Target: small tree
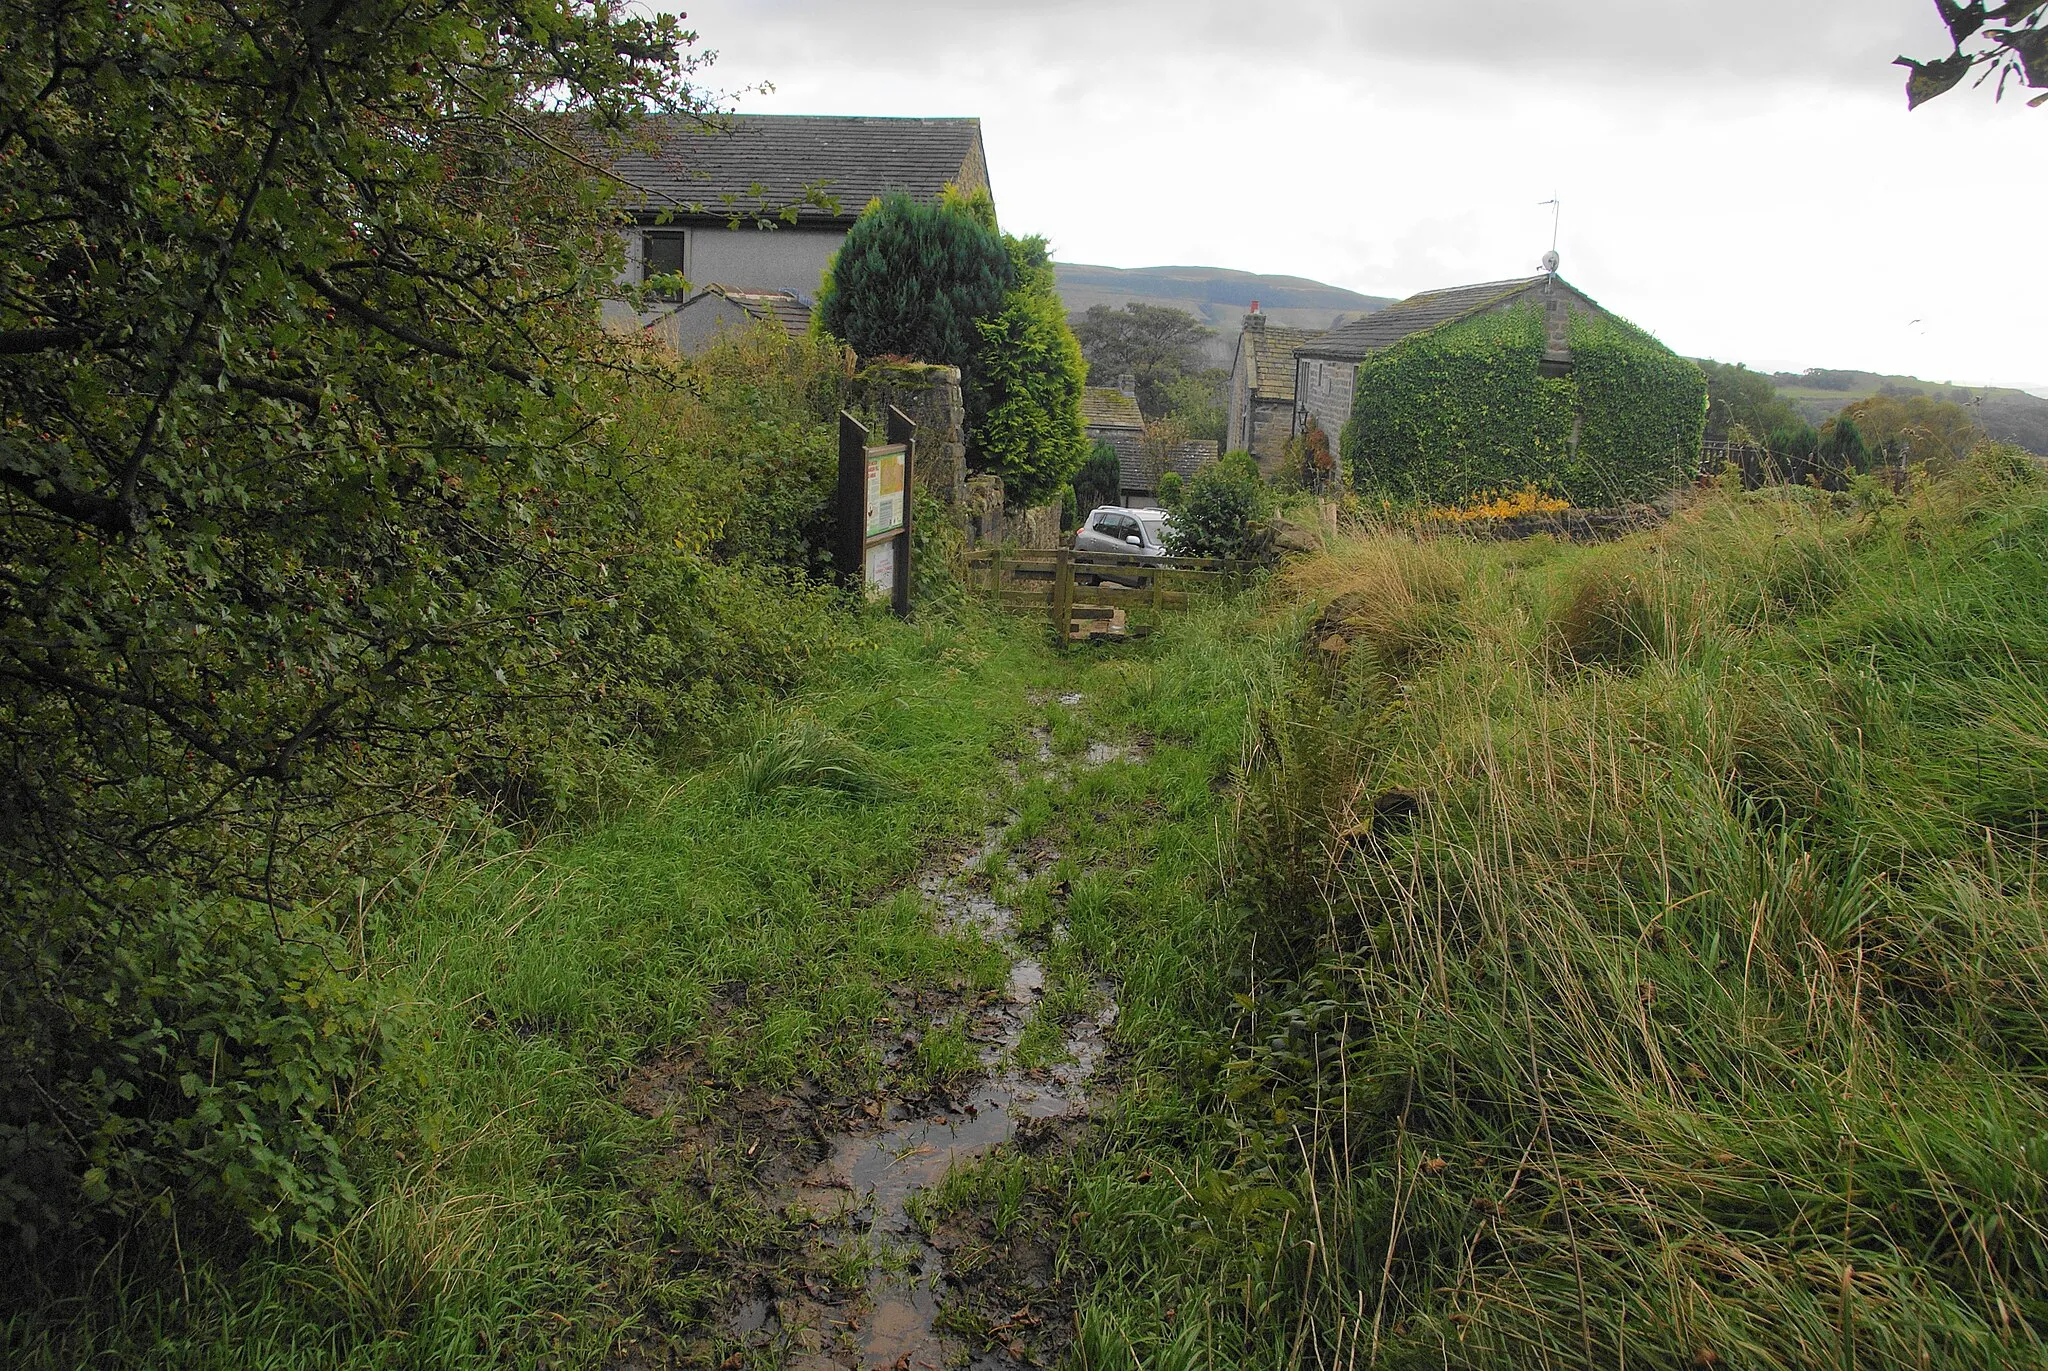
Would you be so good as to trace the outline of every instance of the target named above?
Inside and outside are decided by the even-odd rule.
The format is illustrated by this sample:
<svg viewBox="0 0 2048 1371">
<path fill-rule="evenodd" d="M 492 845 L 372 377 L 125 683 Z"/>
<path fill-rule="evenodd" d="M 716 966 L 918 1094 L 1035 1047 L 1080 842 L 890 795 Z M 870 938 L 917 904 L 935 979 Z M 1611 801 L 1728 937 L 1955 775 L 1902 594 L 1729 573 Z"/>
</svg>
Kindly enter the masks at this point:
<svg viewBox="0 0 2048 1371">
<path fill-rule="evenodd" d="M 1184 480 L 1178 471 L 1169 470 L 1162 473 L 1159 479 L 1157 496 L 1162 507 L 1171 511 L 1179 509 L 1184 493 Z"/>
<path fill-rule="evenodd" d="M 1771 429 L 1765 445 L 1780 479 L 1803 485 L 1813 470 L 1820 440 L 1819 432 L 1800 418 Z"/>
<path fill-rule="evenodd" d="M 1291 476 L 1299 481 L 1303 488 L 1320 494 L 1327 490 L 1336 473 L 1336 460 L 1329 437 L 1314 418 L 1310 416 L 1302 433 L 1289 440 L 1287 451 Z"/>
<path fill-rule="evenodd" d="M 979 340 L 969 404 L 969 460 L 1001 476 L 1007 503 L 1031 506 L 1045 499 L 1074 476 L 1087 450 L 1080 404 L 1086 368 L 1077 341 L 1067 323 L 1044 239 L 1004 239 L 1015 284 L 996 315 L 975 325 Z"/>
<path fill-rule="evenodd" d="M 1166 533 L 1167 549 L 1175 555 L 1251 561 L 1265 554 L 1267 535 L 1264 523 L 1273 510 L 1272 494 L 1258 476 L 1255 462 L 1233 460 L 1230 456 L 1207 467 L 1187 482 Z"/>
<path fill-rule="evenodd" d="M 1091 307 L 1081 317 L 1075 330 L 1089 367 L 1090 384 L 1112 386 L 1124 373 L 1134 377 L 1141 411 L 1155 417 L 1180 407 L 1173 392 L 1177 382 L 1201 370 L 1206 344 L 1216 335 L 1192 314 L 1176 309 L 1131 301 L 1120 310 L 1102 304 Z"/>
<path fill-rule="evenodd" d="M 1000 312 L 1017 276 L 1002 238 L 976 214 L 972 202 L 959 197 L 942 204 L 922 204 L 905 194 L 893 194 L 871 204 L 853 226 L 828 269 L 820 290 L 819 319 L 824 327 L 864 357 L 895 355 L 960 367 L 970 392 L 983 344 L 976 325 Z"/>
<path fill-rule="evenodd" d="M 1843 414 L 1828 422 L 1819 432 L 1812 472 L 1828 489 L 1838 491 L 1847 489 L 1851 478 L 1870 469 L 1878 455 L 1853 418 Z"/>
<path fill-rule="evenodd" d="M 1104 505 L 1115 505 L 1121 502 L 1121 464 L 1116 449 L 1107 442 L 1097 442 L 1075 478 L 1074 488 L 1082 515 Z"/>
</svg>

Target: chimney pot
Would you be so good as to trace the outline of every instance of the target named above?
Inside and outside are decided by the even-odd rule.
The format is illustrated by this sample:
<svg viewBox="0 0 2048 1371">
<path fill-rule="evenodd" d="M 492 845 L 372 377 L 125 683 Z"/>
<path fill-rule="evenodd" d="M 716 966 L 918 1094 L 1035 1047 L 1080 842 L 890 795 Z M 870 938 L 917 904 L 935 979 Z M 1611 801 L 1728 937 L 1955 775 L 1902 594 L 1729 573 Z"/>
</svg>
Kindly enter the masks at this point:
<svg viewBox="0 0 2048 1371">
<path fill-rule="evenodd" d="M 1266 318 L 1261 311 L 1259 301 L 1255 300 L 1250 303 L 1250 309 L 1244 317 L 1244 328 L 1248 330 L 1262 331 L 1266 323 Z"/>
</svg>

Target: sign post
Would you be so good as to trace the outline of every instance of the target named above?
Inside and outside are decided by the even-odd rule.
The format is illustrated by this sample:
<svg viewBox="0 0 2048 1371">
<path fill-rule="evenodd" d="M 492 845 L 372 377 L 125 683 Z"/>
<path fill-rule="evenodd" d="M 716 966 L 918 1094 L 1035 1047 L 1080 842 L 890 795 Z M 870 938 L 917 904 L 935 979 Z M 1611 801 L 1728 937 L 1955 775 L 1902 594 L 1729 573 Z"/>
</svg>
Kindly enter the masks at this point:
<svg viewBox="0 0 2048 1371">
<path fill-rule="evenodd" d="M 836 503 L 839 531 L 838 559 L 843 582 L 872 599 L 887 598 L 898 617 L 909 616 L 912 548 L 911 510 L 915 423 L 893 405 L 887 412 L 887 445 L 868 446 L 868 430 L 847 412 L 840 415 L 840 464 Z"/>
</svg>

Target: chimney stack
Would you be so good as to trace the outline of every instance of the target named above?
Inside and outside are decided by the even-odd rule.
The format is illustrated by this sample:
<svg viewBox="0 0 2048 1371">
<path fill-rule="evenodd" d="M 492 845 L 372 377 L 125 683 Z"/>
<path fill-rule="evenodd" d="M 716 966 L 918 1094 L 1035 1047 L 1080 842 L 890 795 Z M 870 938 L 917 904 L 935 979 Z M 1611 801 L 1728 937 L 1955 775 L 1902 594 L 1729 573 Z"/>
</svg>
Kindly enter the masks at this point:
<svg viewBox="0 0 2048 1371">
<path fill-rule="evenodd" d="M 1261 311 L 1259 301 L 1255 300 L 1250 303 L 1250 309 L 1244 317 L 1243 325 L 1246 330 L 1261 331 L 1265 328 L 1266 318 Z"/>
<path fill-rule="evenodd" d="M 1131 373 L 1124 373 L 1118 376 L 1117 388 L 1121 393 L 1132 399 L 1136 399 L 1135 382 L 1135 375 Z"/>
</svg>

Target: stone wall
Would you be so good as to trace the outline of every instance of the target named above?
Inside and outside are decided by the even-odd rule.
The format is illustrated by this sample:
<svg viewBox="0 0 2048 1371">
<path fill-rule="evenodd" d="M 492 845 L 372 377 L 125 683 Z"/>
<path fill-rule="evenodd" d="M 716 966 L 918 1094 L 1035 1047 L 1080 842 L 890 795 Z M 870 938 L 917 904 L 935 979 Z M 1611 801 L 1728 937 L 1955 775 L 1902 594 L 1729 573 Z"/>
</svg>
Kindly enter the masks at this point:
<svg viewBox="0 0 2048 1371">
<path fill-rule="evenodd" d="M 1333 453 L 1339 450 L 1343 428 L 1350 420 L 1357 366 L 1351 361 L 1298 358 L 1296 376 L 1299 407 L 1314 417 L 1317 423 L 1329 437 Z"/>
<path fill-rule="evenodd" d="M 1027 550 L 1056 550 L 1066 544 L 1061 529 L 1062 505 L 1055 503 L 1027 509 L 1014 523 L 1012 534 L 1017 547 Z"/>
<path fill-rule="evenodd" d="M 1003 489 L 998 478 L 991 476 L 980 476 L 966 480 L 963 500 L 959 507 L 959 521 L 967 535 L 970 547 L 1003 541 L 1005 506 Z"/>
<path fill-rule="evenodd" d="M 959 369 L 947 365 L 891 362 L 870 362 L 855 375 L 850 399 L 855 409 L 881 415 L 893 404 L 918 424 L 915 481 L 950 509 L 961 510 L 967 498 L 965 416 Z"/>
<path fill-rule="evenodd" d="M 1282 402 L 1256 400 L 1250 405 L 1251 439 L 1248 449 L 1257 459 L 1261 470 L 1269 475 L 1281 465 L 1285 447 L 1291 436 L 1294 417 L 1293 405 Z"/>
</svg>

